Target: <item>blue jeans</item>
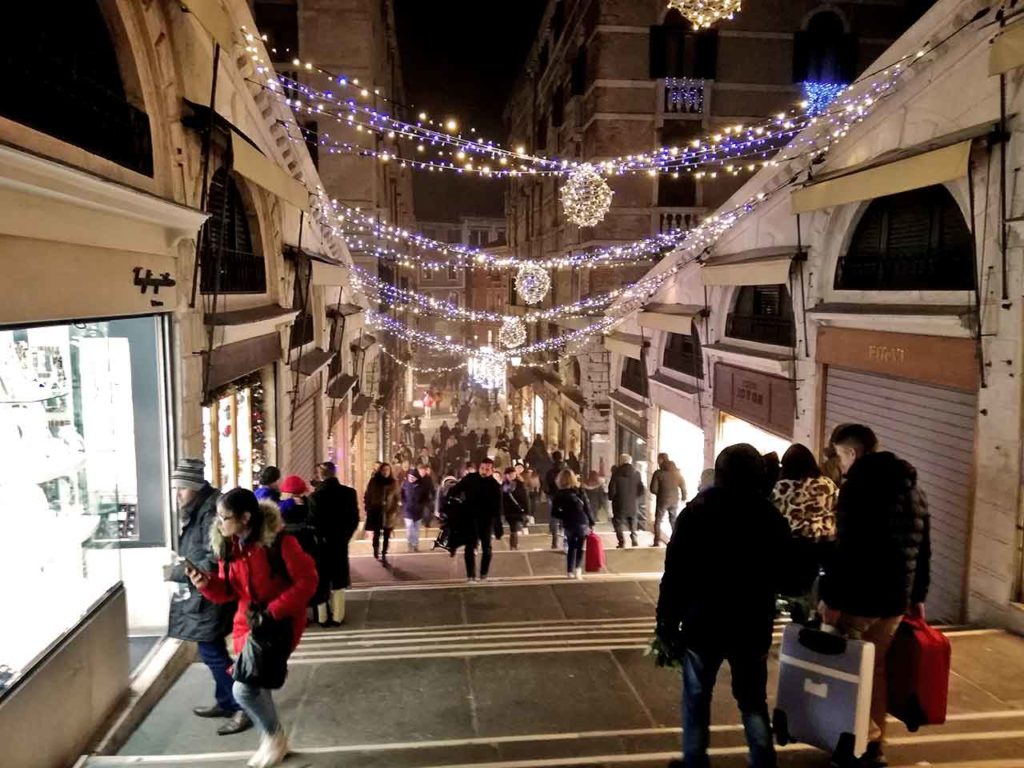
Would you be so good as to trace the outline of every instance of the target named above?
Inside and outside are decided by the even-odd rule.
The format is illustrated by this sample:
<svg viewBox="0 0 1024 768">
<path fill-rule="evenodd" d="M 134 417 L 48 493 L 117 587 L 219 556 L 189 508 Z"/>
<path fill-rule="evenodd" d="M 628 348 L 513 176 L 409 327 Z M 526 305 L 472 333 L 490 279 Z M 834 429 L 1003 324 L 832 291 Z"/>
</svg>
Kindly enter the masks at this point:
<svg viewBox="0 0 1024 768">
<path fill-rule="evenodd" d="M 687 649 L 684 657 L 682 710 L 683 714 L 683 759 L 687 768 L 707 768 L 712 694 L 716 678 L 723 661 L 728 660 L 731 673 L 733 694 L 741 714 L 752 768 L 777 768 L 766 697 L 767 675 L 767 656 L 756 653 L 726 655 Z"/>
<path fill-rule="evenodd" d="M 569 533 L 566 535 L 567 547 L 567 570 L 570 574 L 577 568 L 582 568 L 584 564 L 584 546 L 587 536 Z"/>
<path fill-rule="evenodd" d="M 214 641 L 201 641 L 197 643 L 199 656 L 202 661 L 210 670 L 215 682 L 215 697 L 216 703 L 223 711 L 234 712 L 240 708 L 232 693 L 232 678 L 228 671 L 233 663 L 227 651 L 224 637 Z"/>
<path fill-rule="evenodd" d="M 408 544 L 412 548 L 417 548 L 419 544 L 420 530 L 421 521 L 406 518 L 405 522 Z"/>
<path fill-rule="evenodd" d="M 262 735 L 274 735 L 280 728 L 280 724 L 270 689 L 261 688 L 237 681 L 235 681 L 233 687 L 234 695 L 241 707 L 255 724 Z"/>
</svg>

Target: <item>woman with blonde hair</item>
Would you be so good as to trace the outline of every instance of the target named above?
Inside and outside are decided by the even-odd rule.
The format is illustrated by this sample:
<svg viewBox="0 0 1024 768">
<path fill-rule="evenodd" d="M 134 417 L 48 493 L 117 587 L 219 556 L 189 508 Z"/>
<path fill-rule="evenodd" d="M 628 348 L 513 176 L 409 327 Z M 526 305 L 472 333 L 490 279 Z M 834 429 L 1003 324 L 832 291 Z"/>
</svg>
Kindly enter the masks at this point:
<svg viewBox="0 0 1024 768">
<path fill-rule="evenodd" d="M 587 496 L 580 487 L 578 478 L 571 469 L 565 468 L 559 472 L 556 478 L 556 490 L 552 498 L 552 517 L 561 522 L 567 545 L 567 577 L 577 579 L 582 578 L 583 551 L 586 538 L 595 521 Z"/>
</svg>

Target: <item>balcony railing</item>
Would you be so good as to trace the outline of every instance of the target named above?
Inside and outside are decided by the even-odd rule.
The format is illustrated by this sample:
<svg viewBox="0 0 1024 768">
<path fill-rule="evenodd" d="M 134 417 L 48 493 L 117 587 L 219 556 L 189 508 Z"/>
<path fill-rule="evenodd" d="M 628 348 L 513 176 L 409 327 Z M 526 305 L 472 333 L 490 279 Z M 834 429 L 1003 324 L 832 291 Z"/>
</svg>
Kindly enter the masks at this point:
<svg viewBox="0 0 1024 768">
<path fill-rule="evenodd" d="M 727 317 L 727 336 L 739 339 L 780 346 L 793 346 L 794 342 L 795 329 L 793 319 L 770 316 L 730 313 Z"/>
<path fill-rule="evenodd" d="M 662 115 L 701 116 L 705 113 L 705 96 L 706 84 L 704 80 L 689 78 L 667 78 L 659 81 L 658 94 L 659 94 L 658 109 Z"/>
<path fill-rule="evenodd" d="M 76 75 L 74 69 L 47 60 L 45 50 L 37 57 L 25 59 L 0 51 L 0 68 L 4 71 L 9 83 L 30 84 L 24 87 L 6 87 L 0 93 L 0 115 L 66 142 L 146 176 L 153 176 L 152 142 L 148 115 L 101 85 Z"/>
<path fill-rule="evenodd" d="M 652 229 L 654 233 L 663 234 L 679 230 L 688 230 L 697 226 L 705 212 L 705 208 L 689 207 L 663 207 L 654 209 L 652 216 Z"/>
<path fill-rule="evenodd" d="M 215 279 L 219 271 L 220 282 L 216 287 L 217 293 L 262 293 L 266 291 L 266 280 L 264 260 L 255 254 L 228 249 L 224 249 L 220 255 L 219 270 L 217 269 L 217 254 L 212 249 L 204 248 L 200 257 L 201 269 L 201 293 L 210 295 L 215 290 Z"/>
</svg>

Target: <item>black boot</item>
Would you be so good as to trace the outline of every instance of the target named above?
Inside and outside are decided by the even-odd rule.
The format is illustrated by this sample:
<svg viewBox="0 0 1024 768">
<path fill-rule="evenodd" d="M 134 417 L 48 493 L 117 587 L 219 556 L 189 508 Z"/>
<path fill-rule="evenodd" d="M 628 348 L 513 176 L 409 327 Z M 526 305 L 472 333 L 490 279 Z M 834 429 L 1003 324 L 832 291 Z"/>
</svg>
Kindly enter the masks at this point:
<svg viewBox="0 0 1024 768">
<path fill-rule="evenodd" d="M 232 715 L 226 723 L 217 730 L 218 735 L 231 735 L 243 732 L 251 728 L 253 724 L 248 715 L 244 711 L 240 710 Z"/>
<path fill-rule="evenodd" d="M 869 742 L 867 749 L 860 759 L 858 764 L 859 768 L 885 768 L 889 765 L 882 752 L 882 746 L 880 742 Z"/>
</svg>

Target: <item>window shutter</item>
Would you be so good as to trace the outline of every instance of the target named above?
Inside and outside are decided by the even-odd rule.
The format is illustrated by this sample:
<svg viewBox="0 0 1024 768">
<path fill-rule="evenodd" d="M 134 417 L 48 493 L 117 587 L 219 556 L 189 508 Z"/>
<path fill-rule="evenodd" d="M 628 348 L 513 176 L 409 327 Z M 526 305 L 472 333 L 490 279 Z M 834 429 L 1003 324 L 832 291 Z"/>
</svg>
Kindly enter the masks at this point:
<svg viewBox="0 0 1024 768">
<path fill-rule="evenodd" d="M 698 79 L 715 80 L 717 72 L 718 42 L 718 30 L 708 30 L 687 36 L 687 45 L 694 45 L 693 68 L 692 73 L 687 73 L 688 76 Z"/>
<path fill-rule="evenodd" d="M 649 74 L 652 79 L 662 79 L 668 76 L 666 64 L 667 31 L 665 27 L 657 25 L 650 27 L 649 56 Z"/>
</svg>

